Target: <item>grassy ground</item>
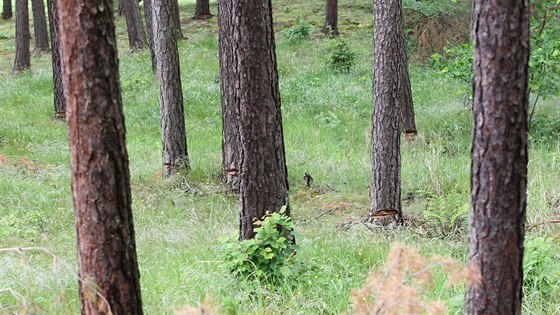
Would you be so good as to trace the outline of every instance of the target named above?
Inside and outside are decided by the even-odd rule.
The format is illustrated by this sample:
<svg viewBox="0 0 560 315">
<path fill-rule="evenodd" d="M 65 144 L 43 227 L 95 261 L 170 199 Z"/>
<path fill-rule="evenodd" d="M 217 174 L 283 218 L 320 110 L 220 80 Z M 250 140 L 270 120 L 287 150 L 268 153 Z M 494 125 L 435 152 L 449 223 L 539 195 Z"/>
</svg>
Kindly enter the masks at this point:
<svg viewBox="0 0 560 315">
<path fill-rule="evenodd" d="M 371 110 L 371 20 L 369 1 L 355 1 L 341 6 L 341 29 L 344 37 L 358 54 L 358 64 L 350 74 L 338 74 L 329 69 L 322 60 L 326 44 L 317 31 L 321 25 L 323 1 L 274 1 L 277 30 L 291 26 L 297 14 L 314 26 L 312 39 L 293 43 L 277 33 L 277 46 L 291 202 L 294 220 L 303 237 L 298 255 L 302 261 L 316 264 L 316 271 L 276 290 L 237 281 L 222 269 L 219 236 L 234 234 L 237 228 L 237 201 L 235 196 L 225 193 L 219 181 L 221 152 L 216 20 L 193 22 L 188 19 L 194 12 L 192 1 L 182 3 L 183 32 L 188 37 L 179 47 L 185 100 L 188 146 L 193 171 L 170 179 L 160 177 L 160 151 L 157 85 L 150 71 L 149 55 L 145 52 L 129 56 L 123 18 L 118 18 L 121 82 L 125 112 L 132 181 L 133 202 L 144 308 L 147 314 L 169 314 L 183 307 L 209 300 L 227 314 L 338 314 L 350 311 L 349 296 L 351 289 L 361 287 L 371 269 L 381 267 L 392 242 L 412 245 L 426 255 L 448 255 L 460 261 L 465 260 L 466 244 L 464 213 L 468 207 L 470 159 L 470 111 L 462 106 L 461 85 L 419 64 L 411 64 L 411 76 L 419 135 L 413 140 L 402 143 L 402 185 L 405 214 L 413 226 L 407 228 L 369 230 L 359 222 L 368 212 L 369 129 Z M 65 123 L 52 119 L 52 81 L 49 55 L 33 57 L 31 73 L 9 77 L 13 60 L 13 21 L 0 21 L 0 197 L 0 248 L 39 247 L 48 251 L 0 252 L 0 313 L 30 312 L 40 314 L 69 314 L 78 312 L 75 245 L 70 183 L 69 160 Z M 556 99 L 541 102 L 536 113 L 530 140 L 528 219 L 531 223 L 560 217 L 560 108 Z M 524 314 L 559 314 L 560 283 L 557 251 L 558 227 L 545 225 L 530 230 L 527 235 L 531 242 L 543 236 L 552 247 L 550 253 L 536 249 L 531 262 L 536 262 L 526 294 Z M 438 274 L 434 286 L 425 295 L 446 301 L 450 313 L 461 312 L 462 288 L 448 289 L 442 276 Z M 306 171 L 313 175 L 316 187 L 306 190 L 302 177 Z M 17 292 L 15 298 L 7 288 Z"/>
</svg>

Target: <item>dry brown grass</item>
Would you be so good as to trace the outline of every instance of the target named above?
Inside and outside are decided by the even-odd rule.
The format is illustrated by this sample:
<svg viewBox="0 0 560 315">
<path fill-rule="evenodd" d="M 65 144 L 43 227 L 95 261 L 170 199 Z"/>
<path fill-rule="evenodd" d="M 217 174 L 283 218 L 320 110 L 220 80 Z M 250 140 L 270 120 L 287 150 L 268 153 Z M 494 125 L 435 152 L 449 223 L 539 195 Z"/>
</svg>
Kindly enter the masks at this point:
<svg viewBox="0 0 560 315">
<path fill-rule="evenodd" d="M 472 281 L 478 281 L 470 268 L 466 268 L 451 258 L 436 256 L 426 259 L 419 254 L 415 249 L 397 243 L 390 249 L 385 267 L 381 270 L 372 270 L 363 287 L 352 291 L 350 297 L 354 314 L 445 314 L 447 310 L 446 305 L 440 301 L 426 299 L 423 293 L 433 286 L 433 274 L 434 268 L 439 267 L 447 276 L 446 286 L 462 285 L 465 280 Z"/>
</svg>

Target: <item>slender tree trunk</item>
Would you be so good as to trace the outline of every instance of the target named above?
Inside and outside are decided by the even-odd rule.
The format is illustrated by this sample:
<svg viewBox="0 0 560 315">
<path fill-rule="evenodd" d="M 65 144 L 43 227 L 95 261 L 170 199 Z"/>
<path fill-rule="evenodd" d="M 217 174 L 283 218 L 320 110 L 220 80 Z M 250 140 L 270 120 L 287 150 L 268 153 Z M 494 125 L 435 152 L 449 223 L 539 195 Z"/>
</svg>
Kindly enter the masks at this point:
<svg viewBox="0 0 560 315">
<path fill-rule="evenodd" d="M 33 24 L 34 28 L 35 40 L 35 52 L 48 52 L 50 49 L 48 41 L 49 41 L 47 28 L 47 24 L 45 12 L 44 4 L 43 0 L 32 0 Z"/>
<path fill-rule="evenodd" d="M 178 0 L 172 0 L 171 3 L 171 11 L 173 15 L 173 21 L 175 36 L 176 39 L 183 39 L 184 37 L 182 33 L 180 19 L 180 11 L 179 7 Z"/>
<path fill-rule="evenodd" d="M 240 161 L 241 157 L 239 125 L 239 112 L 240 100 L 238 92 L 238 88 L 240 79 L 237 67 L 238 62 L 236 53 L 238 44 L 233 39 L 235 21 L 232 15 L 233 9 L 231 0 L 218 0 L 219 48 L 222 118 L 222 179 L 230 190 L 238 192 L 240 183 Z"/>
<path fill-rule="evenodd" d="M 370 201 L 370 215 L 372 219 L 377 217 L 394 216 L 400 221 L 402 217 L 401 208 L 400 167 L 400 111 L 403 101 L 400 93 L 400 80 L 401 68 L 407 66 L 400 63 L 399 59 L 394 59 L 400 52 L 400 40 L 402 29 L 397 21 L 402 20 L 401 0 L 379 0 L 375 2 L 373 81 L 373 98 L 371 168 Z"/>
<path fill-rule="evenodd" d="M 400 47 L 400 52 L 398 56 L 399 64 L 403 65 L 399 69 L 399 81 L 400 99 L 402 100 L 402 104 L 400 112 L 402 126 L 400 127 L 404 132 L 406 140 L 414 138 L 417 133 L 413 103 L 411 85 L 408 70 L 408 63 L 406 53 L 406 43 L 403 35 Z"/>
<path fill-rule="evenodd" d="M 12 73 L 15 74 L 26 70 L 30 68 L 30 42 L 29 21 L 28 4 L 28 0 L 16 0 L 16 28 L 15 32 L 16 42 L 16 49 L 15 54 L 14 67 Z"/>
<path fill-rule="evenodd" d="M 153 26 L 153 5 L 152 0 L 144 0 L 144 13 L 146 22 L 147 40 L 148 45 L 150 50 L 152 65 L 152 69 L 155 73 L 156 67 L 155 54 L 154 49 Z"/>
<path fill-rule="evenodd" d="M 11 18 L 13 14 L 12 11 L 12 4 L 11 0 L 3 0 L 3 5 L 2 18 L 6 20 Z"/>
<path fill-rule="evenodd" d="M 277 66 L 272 18 L 272 6 L 270 0 L 233 0 L 231 16 L 235 17 L 234 39 L 238 39 L 235 49 L 239 74 L 240 117 L 241 169 L 240 196 L 240 240 L 254 238 L 253 220 L 264 216 L 267 211 L 274 212 L 288 204 L 288 188 L 278 82 Z"/>
<path fill-rule="evenodd" d="M 125 141 L 125 129 L 119 83 L 116 41 L 111 0 L 65 0 L 64 5 L 57 8 L 60 21 L 60 38 L 63 70 L 64 92 L 67 103 L 67 115 L 71 160 L 73 197 L 78 250 L 79 288 L 82 314 L 142 314 L 140 288 L 132 210 L 128 159 Z"/>
<path fill-rule="evenodd" d="M 336 36 L 339 35 L 338 28 L 337 29 L 338 11 L 338 0 L 326 0 L 326 4 L 325 25 L 324 26 L 323 32 L 328 34 L 332 36 Z"/>
<path fill-rule="evenodd" d="M 59 43 L 59 21 L 57 11 L 57 0 L 47 0 L 51 38 L 51 44 L 52 48 L 51 52 L 52 56 L 53 82 L 54 108 L 54 114 L 55 118 L 65 118 L 66 104 L 63 93 L 62 73 Z"/>
<path fill-rule="evenodd" d="M 135 51 L 140 50 L 144 48 L 145 38 L 139 6 L 137 0 L 121 0 L 122 2 L 124 13 L 126 20 L 128 37 L 129 41 L 129 47 L 131 51 Z"/>
<path fill-rule="evenodd" d="M 529 0 L 503 0 L 497 1 L 475 0 L 474 5 L 473 37 L 474 41 L 474 90 L 471 192 L 471 211 L 469 217 L 469 245 L 468 257 L 471 266 L 480 277 L 480 281 L 468 283 L 464 309 L 465 314 L 521 314 L 523 264 L 523 247 L 526 209 L 527 161 L 528 58 L 529 54 Z"/>
<path fill-rule="evenodd" d="M 201 20 L 205 20 L 209 19 L 213 16 L 212 15 L 210 11 L 209 0 L 197 0 L 196 3 L 196 10 L 193 19 Z"/>
<path fill-rule="evenodd" d="M 173 29 L 173 14 L 170 9 L 172 0 L 153 0 L 153 9 L 154 45 L 156 56 L 156 71 L 159 81 L 161 138 L 163 151 L 163 175 L 167 176 L 175 174 L 182 168 L 188 169 L 189 164 L 188 159 L 184 115 L 182 89 L 180 75 L 180 67 L 179 58 L 175 36 Z"/>
<path fill-rule="evenodd" d="M 118 11 L 117 11 L 119 16 L 123 16 L 124 14 L 124 1 L 126 0 L 117 0 L 118 6 Z"/>
</svg>

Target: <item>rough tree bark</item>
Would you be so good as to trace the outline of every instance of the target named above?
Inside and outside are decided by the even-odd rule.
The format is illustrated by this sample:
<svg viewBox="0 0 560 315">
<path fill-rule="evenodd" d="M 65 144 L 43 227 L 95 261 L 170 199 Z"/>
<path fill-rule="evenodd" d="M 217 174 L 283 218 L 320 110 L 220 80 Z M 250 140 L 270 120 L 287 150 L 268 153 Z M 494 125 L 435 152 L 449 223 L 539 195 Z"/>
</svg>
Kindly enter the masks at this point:
<svg viewBox="0 0 560 315">
<path fill-rule="evenodd" d="M 325 24 L 323 30 L 323 32 L 332 36 L 336 36 L 339 35 L 337 26 L 338 16 L 338 0 L 326 0 L 325 20 Z"/>
<path fill-rule="evenodd" d="M 131 51 L 135 51 L 140 50 L 144 48 L 145 38 L 139 6 L 137 0 L 122 0 L 123 11 L 125 16 L 129 43 L 129 47 Z"/>
<path fill-rule="evenodd" d="M 220 75 L 221 100 L 222 112 L 222 179 L 230 190 L 237 192 L 239 191 L 240 178 L 239 174 L 240 170 L 240 154 L 239 113 L 240 101 L 238 91 L 239 79 L 239 73 L 237 67 L 237 57 L 235 52 L 237 49 L 237 41 L 233 41 L 234 27 L 234 16 L 232 16 L 233 9 L 231 0 L 218 0 L 219 47 Z"/>
<path fill-rule="evenodd" d="M 206 20 L 211 18 L 212 16 L 210 9 L 209 0 L 197 0 L 196 3 L 196 9 L 195 14 L 192 19 L 202 20 Z"/>
<path fill-rule="evenodd" d="M 397 23 L 402 17 L 401 0 L 376 0 L 374 7 L 374 51 L 373 74 L 373 98 L 371 164 L 370 203 L 370 219 L 389 217 L 396 217 L 398 221 L 402 221 L 401 204 L 400 173 L 400 118 L 399 114 L 403 103 L 400 92 L 400 75 L 406 64 L 402 64 L 400 59 L 393 58 L 400 53 L 400 38 L 402 34 L 402 24 Z"/>
<path fill-rule="evenodd" d="M 50 49 L 48 41 L 49 41 L 45 11 L 44 4 L 43 0 L 32 0 L 32 5 L 33 21 L 35 40 L 35 52 L 48 52 Z"/>
<path fill-rule="evenodd" d="M 156 68 L 154 47 L 153 28 L 153 5 L 152 0 L 145 0 L 143 5 L 146 24 L 147 41 L 151 56 L 152 69 L 155 73 Z"/>
<path fill-rule="evenodd" d="M 53 80 L 54 111 L 54 118 L 65 118 L 66 104 L 63 93 L 62 73 L 59 43 L 59 21 L 57 11 L 57 0 L 47 0 L 51 38 L 51 48 L 52 46 L 51 54 L 52 58 Z"/>
<path fill-rule="evenodd" d="M 474 20 L 472 33 L 474 40 L 474 96 L 471 183 L 471 211 L 469 217 L 469 238 L 468 257 L 470 265 L 480 277 L 480 281 L 468 283 L 464 309 L 465 314 L 521 314 L 523 245 L 525 228 L 527 172 L 527 129 L 529 26 L 529 0 L 503 0 L 496 1 L 475 0 L 473 8 Z"/>
<path fill-rule="evenodd" d="M 173 15 L 173 21 L 175 38 L 178 39 L 183 39 L 184 37 L 181 29 L 180 16 L 180 11 L 179 7 L 178 0 L 172 0 L 170 4 L 171 4 L 171 11 Z"/>
<path fill-rule="evenodd" d="M 3 0 L 3 5 L 2 18 L 7 20 L 11 18 L 13 14 L 12 11 L 12 4 L 11 0 Z"/>
<path fill-rule="evenodd" d="M 73 197 L 78 250 L 79 290 L 82 314 L 142 314 L 139 277 L 131 203 L 130 181 L 128 159 L 125 142 L 125 130 L 119 82 L 117 51 L 111 0 L 64 0 L 58 8 L 63 71 L 64 94 L 67 102 L 67 115 L 71 160 Z"/>
<path fill-rule="evenodd" d="M 188 169 L 189 164 L 187 148 L 183 104 L 183 98 L 180 74 L 180 67 L 178 51 L 173 26 L 173 14 L 170 9 L 172 0 L 153 0 L 153 23 L 154 45 L 156 57 L 156 72 L 158 77 L 159 87 L 161 138 L 162 142 L 163 176 L 173 175 L 183 168 Z"/>
<path fill-rule="evenodd" d="M 16 0 L 16 28 L 15 32 L 16 42 L 16 47 L 14 65 L 13 69 L 12 74 L 16 74 L 20 72 L 24 71 L 30 68 L 30 42 L 29 21 L 28 4 L 28 0 Z"/>
<path fill-rule="evenodd" d="M 278 82 L 277 66 L 272 18 L 272 6 L 270 0 L 233 0 L 231 16 L 235 17 L 234 39 L 238 40 L 235 48 L 237 67 L 239 74 L 240 120 L 241 166 L 240 197 L 240 240 L 254 238 L 253 220 L 264 216 L 267 211 L 273 212 L 288 204 L 288 188 Z"/>
</svg>

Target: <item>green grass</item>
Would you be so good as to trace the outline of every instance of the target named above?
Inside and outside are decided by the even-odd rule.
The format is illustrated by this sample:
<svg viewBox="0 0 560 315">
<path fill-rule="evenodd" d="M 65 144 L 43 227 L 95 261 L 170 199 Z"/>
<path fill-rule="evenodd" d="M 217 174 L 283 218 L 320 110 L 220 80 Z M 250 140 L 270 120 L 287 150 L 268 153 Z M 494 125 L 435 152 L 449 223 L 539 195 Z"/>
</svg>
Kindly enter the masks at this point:
<svg viewBox="0 0 560 315">
<path fill-rule="evenodd" d="M 348 297 L 351 289 L 361 287 L 371 268 L 382 266 L 391 243 L 398 242 L 412 245 L 426 255 L 449 255 L 460 261 L 465 261 L 466 237 L 464 226 L 456 233 L 442 234 L 438 228 L 425 221 L 423 212 L 436 196 L 443 205 L 465 205 L 469 200 L 470 142 L 471 113 L 462 106 L 461 83 L 444 78 L 428 68 L 413 64 L 410 69 L 419 134 L 415 140 L 402 142 L 402 195 L 416 197 L 404 203 L 404 213 L 416 222 L 412 228 L 370 231 L 358 222 L 368 213 L 369 132 L 371 109 L 371 5 L 367 0 L 341 6 L 340 30 L 358 56 L 358 64 L 350 74 L 339 74 L 330 70 L 321 59 L 327 46 L 319 32 L 322 21 L 323 1 L 274 1 L 277 38 L 277 49 L 292 210 L 297 229 L 303 234 L 298 255 L 302 261 L 317 264 L 317 271 L 277 290 L 236 281 L 222 268 L 219 237 L 235 233 L 237 226 L 237 198 L 225 192 L 219 181 L 221 154 L 221 127 L 218 73 L 216 19 L 205 22 L 194 22 L 188 19 L 194 12 L 193 1 L 182 2 L 183 33 L 189 38 L 179 44 L 191 171 L 171 179 L 162 179 L 160 175 L 161 152 L 157 84 L 151 73 L 148 52 L 128 55 L 124 19 L 117 18 L 121 79 L 132 182 L 133 205 L 144 308 L 147 314 L 169 314 L 186 305 L 195 305 L 209 297 L 227 314 L 341 314 L 350 310 Z M 0 36 L 0 176 L 0 248 L 23 247 L 42 247 L 57 255 L 57 260 L 42 252 L 0 252 L 0 314 L 22 311 L 22 303 L 2 289 L 12 288 L 21 295 L 31 314 L 78 313 L 75 245 L 66 128 L 63 122 L 52 119 L 52 91 L 49 55 L 33 58 L 31 72 L 14 77 L 9 76 L 13 59 L 13 21 L 0 21 L 0 33 L 7 34 L 7 40 Z M 558 99 L 541 101 L 536 113 L 530 139 L 528 219 L 531 223 L 560 217 L 560 132 Z M 526 292 L 524 314 L 554 314 L 560 312 L 556 302 L 560 297 L 560 289 Z M 460 312 L 462 289 L 445 289 L 443 276 L 439 275 L 433 288 L 427 295 L 447 302 L 452 312 Z M 311 40 L 293 43 L 284 39 L 280 30 L 293 25 L 297 14 L 314 26 Z M 531 230 L 527 236 L 559 238 L 557 226 L 545 225 Z M 302 178 L 305 172 L 311 173 L 319 189 L 312 191 L 306 189 Z M 321 215 L 323 205 L 344 204 L 343 210 Z"/>
</svg>

